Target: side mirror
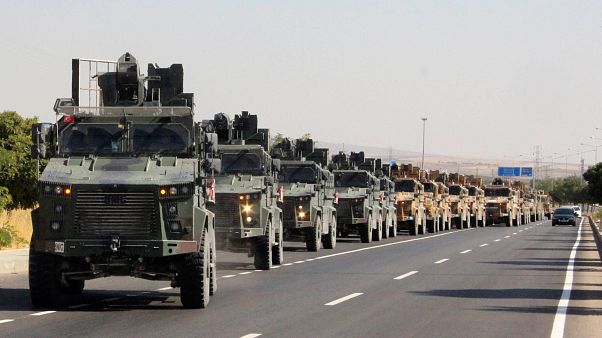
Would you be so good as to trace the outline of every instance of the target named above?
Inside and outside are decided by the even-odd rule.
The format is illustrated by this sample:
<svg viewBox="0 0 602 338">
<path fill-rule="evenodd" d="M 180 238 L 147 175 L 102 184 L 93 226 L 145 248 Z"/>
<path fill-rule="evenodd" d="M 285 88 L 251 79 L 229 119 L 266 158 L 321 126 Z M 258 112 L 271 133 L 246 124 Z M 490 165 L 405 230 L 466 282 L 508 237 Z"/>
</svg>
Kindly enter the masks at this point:
<svg viewBox="0 0 602 338">
<path fill-rule="evenodd" d="M 47 154 L 47 147 L 52 146 L 53 136 L 52 132 L 53 128 L 53 124 L 49 123 L 38 123 L 31 126 L 31 138 L 32 142 L 31 155 L 33 159 L 42 158 L 46 158 Z"/>
<path fill-rule="evenodd" d="M 207 153 L 213 154 L 217 154 L 218 150 L 218 135 L 215 133 L 206 133 L 205 136 L 205 149 Z"/>
<path fill-rule="evenodd" d="M 265 178 L 265 182 L 266 186 L 273 186 L 274 184 L 274 178 L 271 176 L 266 176 Z"/>
</svg>

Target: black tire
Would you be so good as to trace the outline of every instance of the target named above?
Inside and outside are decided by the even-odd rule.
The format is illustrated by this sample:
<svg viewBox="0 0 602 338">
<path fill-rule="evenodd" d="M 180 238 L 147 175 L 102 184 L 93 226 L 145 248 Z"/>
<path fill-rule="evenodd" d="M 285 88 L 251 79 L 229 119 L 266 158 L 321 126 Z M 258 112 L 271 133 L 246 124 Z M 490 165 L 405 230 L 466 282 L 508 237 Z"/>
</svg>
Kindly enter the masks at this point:
<svg viewBox="0 0 602 338">
<path fill-rule="evenodd" d="M 398 228 L 397 223 L 395 219 L 393 219 L 393 224 L 391 228 L 389 230 L 389 236 L 390 238 L 394 238 L 397 237 Z M 395 215 L 394 217 L 396 217 Z"/>
<path fill-rule="evenodd" d="M 359 226 L 359 231 L 360 239 L 362 243 L 370 243 L 372 240 L 372 232 L 371 225 L 372 219 L 370 215 L 367 223 L 361 224 Z"/>
<path fill-rule="evenodd" d="M 210 296 L 210 271 L 209 267 L 210 257 L 210 246 L 207 240 L 207 232 L 204 228 L 201 240 L 201 244 L 199 252 L 189 254 L 185 256 L 182 268 L 179 273 L 180 291 L 180 296 L 182 304 L 184 308 L 192 309 L 205 308 L 209 304 Z"/>
<path fill-rule="evenodd" d="M 334 249 L 336 246 L 336 238 L 337 230 L 336 217 L 332 215 L 332 221 L 329 229 L 329 233 L 323 236 L 322 237 L 322 244 L 325 249 Z"/>
<path fill-rule="evenodd" d="M 213 296 L 217 291 L 217 270 L 216 272 L 217 267 L 216 250 L 215 245 L 213 242 L 210 249 L 210 296 Z"/>
<path fill-rule="evenodd" d="M 320 249 L 320 243 L 322 240 L 322 222 L 319 215 L 317 216 L 316 221 L 313 227 L 305 229 L 305 246 L 307 247 L 307 251 L 316 252 Z"/>
<path fill-rule="evenodd" d="M 65 288 L 61 286 L 60 277 L 58 273 L 58 258 L 49 254 L 35 252 L 30 250 L 29 257 L 29 286 L 32 305 L 36 307 L 52 308 L 65 306 L 66 298 Z"/>
<path fill-rule="evenodd" d="M 385 221 L 382 227 L 382 239 L 387 239 L 389 236 L 389 230 L 392 225 L 390 221 L 390 217 L 391 217 L 388 212 L 387 214 L 387 218 L 386 216 Z"/>
<path fill-rule="evenodd" d="M 552 226 L 556 226 L 556 224 L 553 220 L 552 222 Z"/>
<path fill-rule="evenodd" d="M 372 240 L 375 241 L 381 241 L 382 239 L 382 227 L 383 229 L 382 214 L 377 221 L 377 225 L 376 229 L 373 229 L 372 232 Z"/>
<path fill-rule="evenodd" d="M 278 233 L 275 233 L 275 244 L 272 244 L 272 264 L 275 265 L 281 265 L 284 261 L 284 252 L 283 239 L 283 235 L 282 220 L 279 227 L 280 229 Z"/>
<path fill-rule="evenodd" d="M 418 234 L 426 234 L 427 229 L 426 228 L 426 220 L 423 219 L 423 223 L 419 226 L 417 232 L 418 230 Z"/>
<path fill-rule="evenodd" d="M 507 216 L 505 220 L 507 227 L 511 227 L 512 225 L 512 221 L 511 216 Z"/>
<path fill-rule="evenodd" d="M 435 219 L 434 219 L 431 221 L 426 220 L 427 224 L 427 229 L 429 233 L 435 233 L 437 232 L 436 227 L 438 227 L 438 226 L 435 221 Z"/>
<path fill-rule="evenodd" d="M 60 285 L 61 290 L 64 294 L 69 295 L 81 295 L 84 289 L 85 285 L 85 281 L 83 280 L 68 280 L 66 281 L 67 285 Z"/>
<path fill-rule="evenodd" d="M 418 233 L 418 226 L 415 220 L 414 219 L 413 223 L 408 225 L 409 235 L 416 236 Z"/>
<path fill-rule="evenodd" d="M 269 236 L 261 236 L 256 238 L 255 244 L 254 259 L 254 265 L 256 269 L 263 270 L 270 270 L 272 266 L 272 252 L 270 243 Z"/>
<path fill-rule="evenodd" d="M 572 225 L 574 228 L 576 226 L 576 222 L 573 222 Z"/>
</svg>

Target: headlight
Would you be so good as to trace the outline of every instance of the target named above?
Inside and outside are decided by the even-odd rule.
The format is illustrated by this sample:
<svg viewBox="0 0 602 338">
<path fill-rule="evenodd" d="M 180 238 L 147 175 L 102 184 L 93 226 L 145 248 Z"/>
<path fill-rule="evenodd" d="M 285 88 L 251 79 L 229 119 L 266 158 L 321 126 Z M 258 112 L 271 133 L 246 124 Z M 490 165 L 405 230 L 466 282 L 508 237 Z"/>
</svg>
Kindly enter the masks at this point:
<svg viewBox="0 0 602 338">
<path fill-rule="evenodd" d="M 50 226 L 53 231 L 57 231 L 60 230 L 61 227 L 60 222 L 56 221 L 53 221 Z"/>
<path fill-rule="evenodd" d="M 159 187 L 158 193 L 160 198 L 183 198 L 192 196 L 193 190 L 194 192 L 193 185 L 192 181 L 191 183 L 185 183 Z"/>
<path fill-rule="evenodd" d="M 71 186 L 67 185 L 67 184 L 47 182 L 40 182 L 39 190 L 45 195 L 55 196 L 68 197 L 70 196 L 72 191 Z"/>
<path fill-rule="evenodd" d="M 300 219 L 304 219 L 306 215 L 305 212 L 302 211 L 298 213 L 298 218 Z"/>
<path fill-rule="evenodd" d="M 248 194 L 245 194 L 239 195 L 239 200 L 242 201 L 259 200 L 261 197 L 261 193 L 252 193 Z"/>
<path fill-rule="evenodd" d="M 250 205 L 244 205 L 243 208 L 243 212 L 247 213 L 247 214 L 251 212 L 252 210 L 252 206 Z"/>
<path fill-rule="evenodd" d="M 171 221 L 169 225 L 171 233 L 178 233 L 182 231 L 182 229 L 181 225 L 179 221 Z"/>
</svg>

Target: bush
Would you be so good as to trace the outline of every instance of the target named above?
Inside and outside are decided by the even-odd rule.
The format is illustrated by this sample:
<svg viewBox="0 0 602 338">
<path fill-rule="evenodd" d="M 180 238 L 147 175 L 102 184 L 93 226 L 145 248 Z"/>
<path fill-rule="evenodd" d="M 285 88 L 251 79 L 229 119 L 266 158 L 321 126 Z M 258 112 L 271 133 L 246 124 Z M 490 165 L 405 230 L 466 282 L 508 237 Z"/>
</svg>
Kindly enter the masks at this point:
<svg viewBox="0 0 602 338">
<path fill-rule="evenodd" d="M 22 238 L 18 234 L 12 227 L 7 224 L 4 225 L 0 226 L 0 249 L 14 247 L 12 246 L 17 246 L 28 243 Z"/>
</svg>

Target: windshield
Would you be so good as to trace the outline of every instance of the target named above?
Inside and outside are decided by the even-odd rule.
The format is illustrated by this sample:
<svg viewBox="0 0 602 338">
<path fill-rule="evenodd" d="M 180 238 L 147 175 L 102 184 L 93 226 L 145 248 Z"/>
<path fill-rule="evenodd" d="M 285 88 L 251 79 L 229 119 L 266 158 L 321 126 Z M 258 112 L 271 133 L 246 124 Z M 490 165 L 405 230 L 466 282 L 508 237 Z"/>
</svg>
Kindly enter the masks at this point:
<svg viewBox="0 0 602 338">
<path fill-rule="evenodd" d="M 558 208 L 560 209 L 556 209 L 554 212 L 555 215 L 572 215 L 574 214 L 574 210 L 567 208 Z"/>
<path fill-rule="evenodd" d="M 81 123 L 74 124 L 69 128 L 62 132 L 61 143 L 61 152 L 68 154 L 94 154 L 99 153 L 103 154 L 112 153 L 119 153 L 123 151 L 122 139 L 123 139 L 123 125 L 105 123 Z"/>
<path fill-rule="evenodd" d="M 437 191 L 436 185 L 433 183 L 426 183 L 425 182 L 424 187 L 425 192 L 434 193 Z"/>
<path fill-rule="evenodd" d="M 415 188 L 416 186 L 414 181 L 412 180 L 401 180 L 395 182 L 395 191 L 398 192 L 415 192 Z"/>
<path fill-rule="evenodd" d="M 469 192 L 469 195 L 472 196 L 476 196 L 477 194 L 477 188 L 475 187 L 470 187 L 468 188 Z"/>
<path fill-rule="evenodd" d="M 317 183 L 317 179 L 315 169 L 309 166 L 292 166 L 288 167 L 284 167 L 279 173 L 278 178 L 280 182 L 297 183 Z"/>
<path fill-rule="evenodd" d="M 510 189 L 508 188 L 486 188 L 485 191 L 485 196 L 492 197 L 496 196 L 503 197 L 510 197 Z"/>
<path fill-rule="evenodd" d="M 452 195 L 460 195 L 462 190 L 461 186 L 454 185 L 449 187 L 449 194 Z"/>
<path fill-rule="evenodd" d="M 255 172 L 262 171 L 262 163 L 261 159 L 259 155 L 254 153 L 240 152 L 242 153 L 222 153 L 221 158 L 222 171 L 226 173 L 243 173 L 247 172 L 251 173 Z"/>
<path fill-rule="evenodd" d="M 366 172 L 360 172 L 343 172 L 335 173 L 335 187 L 351 187 L 368 188 L 368 177 Z"/>
<path fill-rule="evenodd" d="M 138 153 L 183 153 L 187 152 L 190 138 L 190 133 L 183 125 L 176 123 L 168 123 L 164 124 L 154 123 L 149 124 L 134 124 L 130 132 L 132 148 L 133 152 Z"/>
</svg>

